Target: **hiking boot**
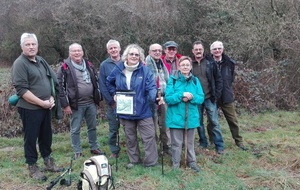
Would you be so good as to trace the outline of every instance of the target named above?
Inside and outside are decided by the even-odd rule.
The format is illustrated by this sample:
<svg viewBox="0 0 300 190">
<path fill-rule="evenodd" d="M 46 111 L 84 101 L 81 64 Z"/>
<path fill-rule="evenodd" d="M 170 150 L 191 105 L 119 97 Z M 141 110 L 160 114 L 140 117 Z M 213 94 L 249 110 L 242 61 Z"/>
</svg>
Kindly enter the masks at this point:
<svg viewBox="0 0 300 190">
<path fill-rule="evenodd" d="M 247 151 L 249 149 L 245 146 L 243 145 L 245 144 L 239 143 L 241 144 L 236 144 L 238 147 L 244 151 Z"/>
<path fill-rule="evenodd" d="M 224 150 L 217 150 L 217 152 L 216 150 L 217 154 L 222 155 L 224 154 Z"/>
<path fill-rule="evenodd" d="M 61 172 L 65 169 L 63 168 L 61 168 L 57 166 L 54 162 L 54 159 L 52 157 L 48 156 L 49 157 L 44 158 L 44 163 L 45 167 L 44 169 L 45 171 L 56 172 Z"/>
<path fill-rule="evenodd" d="M 99 149 L 95 149 L 90 151 L 92 153 L 90 154 L 99 155 L 103 154 L 101 150 Z"/>
<path fill-rule="evenodd" d="M 157 163 L 150 165 L 144 165 L 145 169 L 146 168 L 154 167 L 159 165 L 158 161 Z"/>
<path fill-rule="evenodd" d="M 33 165 L 28 165 L 28 168 L 30 177 L 33 177 L 31 178 L 39 180 L 43 181 L 46 181 L 47 179 L 47 177 L 42 173 L 37 165 L 38 164 L 31 164 Z"/>
<path fill-rule="evenodd" d="M 198 173 L 199 171 L 200 173 L 200 169 L 195 162 L 193 162 L 189 164 L 189 167 L 193 170 Z"/>
<path fill-rule="evenodd" d="M 166 155 L 172 156 L 172 152 L 170 148 L 165 149 L 163 150 L 163 154 Z"/>
</svg>

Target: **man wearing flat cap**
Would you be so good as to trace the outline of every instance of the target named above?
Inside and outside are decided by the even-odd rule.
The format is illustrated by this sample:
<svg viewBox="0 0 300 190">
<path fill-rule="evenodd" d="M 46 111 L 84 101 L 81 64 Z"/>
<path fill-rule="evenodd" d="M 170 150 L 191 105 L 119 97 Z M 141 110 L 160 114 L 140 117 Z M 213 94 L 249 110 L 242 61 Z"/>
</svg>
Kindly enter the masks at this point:
<svg viewBox="0 0 300 190">
<path fill-rule="evenodd" d="M 163 61 L 167 68 L 170 75 L 174 73 L 174 71 L 178 70 L 178 61 L 181 57 L 182 55 L 177 53 L 178 44 L 176 42 L 172 41 L 167 41 L 164 45 L 164 50 L 165 54 L 161 57 Z"/>
</svg>

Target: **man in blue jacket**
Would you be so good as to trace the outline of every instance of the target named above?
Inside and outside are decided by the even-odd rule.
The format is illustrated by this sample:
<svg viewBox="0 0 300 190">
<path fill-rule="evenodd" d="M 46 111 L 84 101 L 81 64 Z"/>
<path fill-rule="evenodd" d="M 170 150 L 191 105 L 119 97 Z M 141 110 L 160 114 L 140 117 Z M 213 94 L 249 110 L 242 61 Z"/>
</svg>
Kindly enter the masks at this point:
<svg viewBox="0 0 300 190">
<path fill-rule="evenodd" d="M 192 53 L 194 54 L 193 67 L 193 74 L 200 80 L 203 91 L 204 91 L 205 97 L 203 104 L 199 105 L 200 123 L 200 127 L 198 127 L 198 134 L 200 138 L 200 147 L 207 148 L 208 144 L 207 139 L 205 133 L 205 129 L 203 121 L 203 113 L 205 108 L 209 122 L 211 125 L 211 131 L 212 139 L 215 145 L 216 151 L 219 155 L 224 153 L 224 143 L 220 126 L 218 120 L 218 111 L 216 101 L 220 98 L 222 90 L 223 83 L 222 82 L 222 78 L 220 73 L 215 62 L 207 60 L 204 56 L 204 49 L 203 45 L 201 41 L 195 41 L 193 45 Z"/>
<path fill-rule="evenodd" d="M 117 136 L 120 125 L 120 124 L 116 116 L 115 109 L 116 105 L 115 102 L 110 94 L 106 85 L 106 78 L 109 76 L 116 65 L 121 62 L 120 52 L 121 50 L 120 43 L 117 41 L 112 39 L 108 41 L 106 46 L 109 57 L 100 64 L 99 75 L 99 80 L 100 90 L 103 96 L 107 106 L 106 111 L 109 126 L 109 130 L 108 143 L 111 153 L 110 158 L 114 158 L 118 156 L 120 150 L 120 146 L 118 146 L 117 141 Z"/>
</svg>

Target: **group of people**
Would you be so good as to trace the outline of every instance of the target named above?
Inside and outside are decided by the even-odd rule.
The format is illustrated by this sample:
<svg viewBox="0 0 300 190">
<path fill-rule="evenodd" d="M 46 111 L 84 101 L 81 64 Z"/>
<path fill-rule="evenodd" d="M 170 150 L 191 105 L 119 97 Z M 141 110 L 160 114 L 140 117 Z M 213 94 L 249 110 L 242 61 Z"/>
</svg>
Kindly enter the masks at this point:
<svg viewBox="0 0 300 190">
<path fill-rule="evenodd" d="M 15 61 L 12 67 L 12 82 L 20 99 L 17 104 L 18 110 L 23 124 L 25 161 L 28 165 L 29 175 L 33 178 L 40 180 L 46 180 L 47 178 L 37 165 L 38 155 L 36 141 L 45 165 L 45 171 L 59 172 L 63 170 L 55 164 L 51 154 L 52 135 L 51 118 L 53 114 L 60 120 L 64 114 L 70 116 L 70 129 L 71 143 L 74 153 L 74 159 L 83 156 L 80 135 L 80 128 L 84 119 L 86 123 L 90 153 L 97 155 L 102 153 L 99 147 L 96 131 L 97 123 L 96 119 L 98 106 L 102 96 L 106 103 L 107 118 L 109 126 L 108 143 L 111 153 L 110 158 L 119 157 L 120 147 L 117 141 L 120 124 L 123 127 L 126 139 L 127 154 L 129 159 L 127 166 L 128 170 L 138 164 L 148 167 L 156 166 L 158 162 L 158 140 L 162 143 L 162 154 L 172 155 L 172 167 L 177 170 L 180 166 L 182 147 L 186 149 L 186 164 L 197 173 L 201 170 L 197 165 L 194 144 L 196 128 L 200 138 L 199 147 L 206 148 L 214 144 L 217 154 L 224 154 L 224 143 L 220 126 L 218 120 L 218 106 L 222 109 L 236 145 L 243 150 L 247 150 L 239 133 L 239 128 L 234 103 L 232 84 L 234 80 L 234 74 L 235 62 L 223 53 L 224 49 L 222 42 L 218 41 L 211 44 L 211 54 L 204 57 L 204 47 L 201 41 L 194 42 L 192 50 L 193 58 L 176 53 L 179 45 L 173 41 L 168 41 L 162 46 L 156 43 L 150 45 L 148 54 L 145 58 L 144 50 L 137 44 L 129 44 L 121 55 L 121 44 L 115 40 L 109 40 L 106 45 L 108 58 L 100 64 L 99 75 L 91 62 L 84 58 L 83 48 L 80 44 L 74 43 L 69 46 L 69 57 L 63 61 L 56 75 L 43 57 L 38 56 L 38 41 L 36 35 L 31 33 L 23 33 L 20 42 L 22 53 Z M 128 100 L 129 112 L 118 112 L 124 97 Z M 209 137 L 209 144 L 205 132 L 203 119 L 204 107 L 206 111 L 208 121 L 207 130 Z M 137 130 L 142 140 L 144 151 L 143 160 L 141 156 L 138 141 Z M 156 134 L 159 129 L 159 138 Z"/>
</svg>

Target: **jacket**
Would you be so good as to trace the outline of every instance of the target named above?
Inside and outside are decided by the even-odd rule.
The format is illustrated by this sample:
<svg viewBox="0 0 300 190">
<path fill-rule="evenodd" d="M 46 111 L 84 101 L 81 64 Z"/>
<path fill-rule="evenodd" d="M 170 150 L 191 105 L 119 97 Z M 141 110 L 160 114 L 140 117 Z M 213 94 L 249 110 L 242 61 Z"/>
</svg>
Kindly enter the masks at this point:
<svg viewBox="0 0 300 190">
<path fill-rule="evenodd" d="M 223 84 L 223 80 L 220 72 L 216 63 L 213 59 L 208 58 L 204 58 L 204 60 L 206 63 L 206 76 L 208 80 L 209 84 L 210 92 L 210 98 L 211 102 L 215 102 L 220 98 L 222 94 Z M 193 68 L 197 68 L 194 66 L 197 66 L 198 62 L 194 61 L 193 62 Z M 196 71 L 192 70 L 193 74 L 197 77 L 198 77 L 195 72 Z"/>
<path fill-rule="evenodd" d="M 161 71 L 163 74 L 164 78 L 162 79 L 160 79 L 159 73 L 156 62 L 154 60 L 150 55 L 148 55 L 145 62 L 146 66 L 150 69 L 153 74 L 154 79 L 156 83 L 157 88 L 161 88 L 160 81 L 163 80 L 165 81 L 165 83 L 167 82 L 169 77 L 169 73 L 167 68 L 161 58 L 161 60 L 162 66 Z M 167 84 L 163 85 L 163 89 L 161 89 L 161 90 L 164 95 L 166 85 Z"/>
<path fill-rule="evenodd" d="M 31 61 L 23 54 L 21 54 L 14 63 L 12 67 L 12 81 L 15 88 L 16 88 L 17 94 L 20 98 L 16 106 L 21 107 L 27 109 L 33 110 L 44 109 L 37 105 L 28 102 L 21 97 L 29 90 L 37 97 L 43 100 L 48 100 L 52 95 L 55 100 L 55 105 L 52 109 L 52 115 L 57 119 L 62 119 L 62 114 L 60 101 L 58 97 L 59 93 L 59 86 L 56 75 L 52 69 L 46 61 L 40 56 L 36 56 L 36 63 Z M 45 72 L 41 72 L 38 68 L 42 68 L 43 67 L 45 68 Z M 41 74 L 46 74 L 42 77 Z"/>
<path fill-rule="evenodd" d="M 223 104 L 230 103 L 232 103 L 234 100 L 234 96 L 232 83 L 234 82 L 235 74 L 234 74 L 236 62 L 223 53 L 222 56 L 222 60 L 219 62 L 217 62 L 218 67 L 221 73 L 222 78 L 223 82 L 223 86 L 222 93 L 220 100 Z"/>
<path fill-rule="evenodd" d="M 72 64 L 71 61 L 70 57 L 63 61 L 64 62 L 58 71 L 57 77 L 58 79 L 60 89 L 60 93 L 59 98 L 60 96 L 61 106 L 64 108 L 68 106 L 68 105 L 73 109 L 77 110 L 78 108 L 78 96 L 79 98 L 77 81 L 75 73 L 75 69 Z M 86 64 L 86 68 L 89 73 L 94 90 L 93 91 L 93 99 L 95 104 L 99 106 L 100 100 L 100 94 L 97 74 L 92 64 L 85 60 Z"/>
<path fill-rule="evenodd" d="M 114 100 L 110 94 L 106 85 L 106 78 L 109 76 L 116 65 L 121 62 L 121 59 L 118 63 L 114 63 L 110 57 L 109 57 L 100 64 L 99 73 L 99 82 L 100 90 L 107 104 L 111 106 L 115 104 Z"/>
<path fill-rule="evenodd" d="M 152 73 L 148 67 L 144 66 L 142 62 L 140 62 L 136 70 L 133 71 L 131 78 L 130 89 L 127 89 L 126 77 L 123 71 L 125 69 L 124 62 L 120 62 L 122 63 L 117 64 L 110 75 L 107 78 L 106 83 L 110 94 L 113 98 L 117 91 L 130 91 L 135 93 L 133 98 L 134 102 L 133 109 L 133 115 L 118 114 L 119 118 L 130 120 L 134 120 L 143 119 L 147 118 L 152 117 L 152 113 L 150 109 L 149 101 L 156 102 L 157 90 L 156 85 Z"/>
<path fill-rule="evenodd" d="M 161 56 L 163 62 L 167 68 L 168 71 L 170 75 L 172 74 L 171 71 L 171 67 L 170 63 L 168 63 L 166 59 L 166 55 L 165 54 Z M 176 69 L 177 71 L 179 67 L 178 63 L 179 59 L 183 56 L 180 54 L 176 53 L 175 56 L 176 65 Z"/>
<path fill-rule="evenodd" d="M 200 119 L 198 110 L 198 106 L 203 103 L 204 99 L 204 94 L 200 83 L 198 78 L 191 74 L 187 80 L 178 70 L 178 77 L 175 75 L 171 75 L 168 81 L 165 97 L 165 100 L 168 106 L 167 110 L 166 119 L 166 126 L 169 128 L 185 129 L 186 111 L 186 103 L 182 101 L 184 92 L 189 92 L 193 94 L 193 98 L 187 103 L 188 107 L 188 124 L 187 129 L 196 128 L 200 126 Z M 193 82 L 196 81 L 196 85 L 195 82 Z"/>
</svg>

